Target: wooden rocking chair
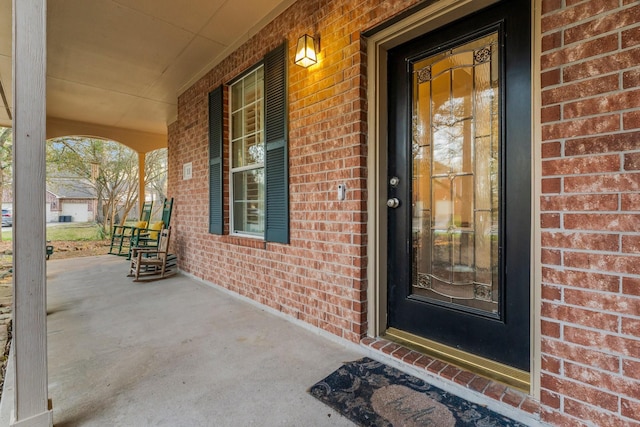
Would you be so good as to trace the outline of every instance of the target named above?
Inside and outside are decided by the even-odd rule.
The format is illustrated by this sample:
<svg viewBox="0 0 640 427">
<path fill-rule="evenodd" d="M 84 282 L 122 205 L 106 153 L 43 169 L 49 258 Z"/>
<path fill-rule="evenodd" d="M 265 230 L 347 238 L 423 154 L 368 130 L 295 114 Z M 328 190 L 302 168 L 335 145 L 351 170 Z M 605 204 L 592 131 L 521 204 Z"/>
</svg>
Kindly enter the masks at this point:
<svg viewBox="0 0 640 427">
<path fill-rule="evenodd" d="M 131 238 L 136 229 L 148 227 L 152 212 L 153 202 L 145 202 L 140 215 L 140 219 L 134 226 L 114 225 L 112 229 L 110 251 L 107 253 L 122 256 L 129 256 L 131 245 Z"/>
<path fill-rule="evenodd" d="M 167 228 L 160 231 L 158 246 L 154 248 L 148 247 L 134 247 L 132 250 L 132 256 L 130 262 L 129 277 L 134 277 L 133 281 L 140 281 L 140 276 L 160 276 L 149 280 L 154 280 L 160 278 L 164 278 L 175 274 L 175 270 L 167 265 L 167 261 L 169 257 L 168 251 L 170 239 L 171 228 Z"/>
<path fill-rule="evenodd" d="M 148 228 L 135 228 L 132 232 L 130 239 L 131 240 L 130 245 L 129 260 L 131 257 L 133 248 L 138 247 L 149 247 L 153 248 L 158 246 L 160 233 L 160 230 L 170 227 L 171 216 L 173 205 L 173 198 L 165 199 L 163 203 L 162 216 L 161 220 L 154 223 L 150 224 Z"/>
</svg>

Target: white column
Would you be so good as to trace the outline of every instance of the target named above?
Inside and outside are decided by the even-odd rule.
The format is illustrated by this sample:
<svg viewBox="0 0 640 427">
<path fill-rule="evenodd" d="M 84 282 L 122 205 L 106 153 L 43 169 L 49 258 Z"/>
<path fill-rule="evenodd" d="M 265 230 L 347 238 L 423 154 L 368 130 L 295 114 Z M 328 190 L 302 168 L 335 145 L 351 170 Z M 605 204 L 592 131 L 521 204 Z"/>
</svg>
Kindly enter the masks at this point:
<svg viewBox="0 0 640 427">
<path fill-rule="evenodd" d="M 53 426 L 52 412 L 48 407 L 46 302 L 45 231 L 45 161 L 46 113 L 46 0 L 13 0 L 13 172 L 14 215 L 13 264 L 14 290 L 13 343 L 15 370 L 14 409 L 11 426 L 19 427 Z"/>
<path fill-rule="evenodd" d="M 141 214 L 145 199 L 145 158 L 146 153 L 138 152 L 139 170 L 139 211 Z"/>
</svg>

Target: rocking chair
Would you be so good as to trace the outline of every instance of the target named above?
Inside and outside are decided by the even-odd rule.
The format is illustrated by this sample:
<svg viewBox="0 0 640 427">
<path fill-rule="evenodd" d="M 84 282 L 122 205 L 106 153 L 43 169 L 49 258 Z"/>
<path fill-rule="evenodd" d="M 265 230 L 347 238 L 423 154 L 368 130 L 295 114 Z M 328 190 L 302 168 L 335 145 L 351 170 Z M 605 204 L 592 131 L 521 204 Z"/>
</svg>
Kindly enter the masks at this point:
<svg viewBox="0 0 640 427">
<path fill-rule="evenodd" d="M 151 217 L 153 202 L 145 202 L 140 215 L 140 219 L 134 226 L 114 225 L 112 229 L 110 251 L 107 253 L 122 256 L 127 256 L 130 254 L 131 238 L 137 228 L 147 228 Z"/>
<path fill-rule="evenodd" d="M 132 255 L 130 263 L 129 277 L 134 277 L 133 281 L 140 281 L 140 276 L 160 276 L 156 278 L 164 278 L 175 274 L 175 271 L 166 264 L 169 256 L 168 250 L 170 239 L 170 227 L 160 231 L 158 246 L 154 248 L 146 247 L 134 247 L 132 250 Z"/>
<path fill-rule="evenodd" d="M 130 239 L 131 240 L 130 245 L 129 260 L 131 257 L 133 248 L 138 247 L 149 247 L 153 248 L 158 246 L 160 233 L 160 230 L 170 227 L 171 216 L 173 204 L 173 198 L 165 199 L 163 203 L 162 216 L 161 220 L 152 224 L 147 228 L 135 228 L 132 232 Z"/>
</svg>

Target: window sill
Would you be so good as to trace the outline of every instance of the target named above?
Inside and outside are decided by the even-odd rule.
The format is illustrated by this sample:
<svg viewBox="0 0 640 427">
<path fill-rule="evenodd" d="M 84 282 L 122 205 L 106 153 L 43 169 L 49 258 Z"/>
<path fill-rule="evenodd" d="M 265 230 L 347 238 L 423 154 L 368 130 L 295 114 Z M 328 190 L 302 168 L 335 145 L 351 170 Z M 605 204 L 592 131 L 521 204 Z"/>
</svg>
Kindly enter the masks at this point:
<svg viewBox="0 0 640 427">
<path fill-rule="evenodd" d="M 225 235 L 222 239 L 223 242 L 231 244 L 240 246 L 253 248 L 258 249 L 266 249 L 266 242 L 262 239 L 241 236 L 229 235 Z"/>
</svg>

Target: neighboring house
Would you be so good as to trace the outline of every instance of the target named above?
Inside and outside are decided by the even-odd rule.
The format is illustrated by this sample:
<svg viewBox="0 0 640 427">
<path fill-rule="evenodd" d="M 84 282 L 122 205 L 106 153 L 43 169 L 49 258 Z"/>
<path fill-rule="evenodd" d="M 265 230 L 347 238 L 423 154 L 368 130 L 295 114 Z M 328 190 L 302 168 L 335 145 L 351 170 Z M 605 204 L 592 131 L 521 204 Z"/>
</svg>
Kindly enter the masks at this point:
<svg viewBox="0 0 640 427">
<path fill-rule="evenodd" d="M 96 220 L 97 198 L 94 187 L 87 180 L 79 178 L 55 178 L 48 181 L 48 193 L 55 197 L 50 198 L 47 194 L 47 202 L 51 199 L 50 203 L 51 221 L 59 221 L 62 216 L 63 222 L 88 222 Z M 57 211 L 57 217 L 54 216 Z M 49 221 L 49 215 L 46 220 Z"/>
<path fill-rule="evenodd" d="M 94 188 L 85 180 L 77 178 L 50 178 L 47 185 L 45 206 L 46 222 L 91 222 L 96 220 L 97 208 L 97 199 Z M 13 210 L 13 196 L 11 188 L 5 188 L 3 193 L 2 208 Z M 149 198 L 155 197 L 154 218 L 161 215 L 162 203 L 154 193 L 150 193 Z M 136 220 L 139 216 L 139 209 L 135 204 L 128 214 L 128 220 Z M 119 219 L 123 213 L 124 207 L 120 205 L 117 212 Z"/>
<path fill-rule="evenodd" d="M 517 412 L 556 425 L 637 425 L 640 418 L 640 147 L 640 26 L 640 5 L 635 1 L 533 1 L 504 1 L 488 10 L 479 10 L 488 2 L 327 0 L 295 3 L 178 97 L 178 119 L 169 126 L 169 195 L 175 198 L 174 246 L 181 271 L 254 300 L 345 341 L 355 342 L 466 388 L 469 393 L 513 406 Z M 293 64 L 298 38 L 305 33 L 321 37 L 320 62 L 306 69 Z"/>
<path fill-rule="evenodd" d="M 46 222 L 59 222 L 59 211 L 60 203 L 59 196 L 53 193 L 47 189 L 46 194 Z"/>
<path fill-rule="evenodd" d="M 60 202 L 58 196 L 47 189 L 46 192 L 45 211 L 46 217 L 46 222 L 58 222 L 59 216 L 59 210 Z M 8 209 L 13 211 L 13 193 L 11 188 L 4 188 L 3 190 L 2 209 Z"/>
</svg>

